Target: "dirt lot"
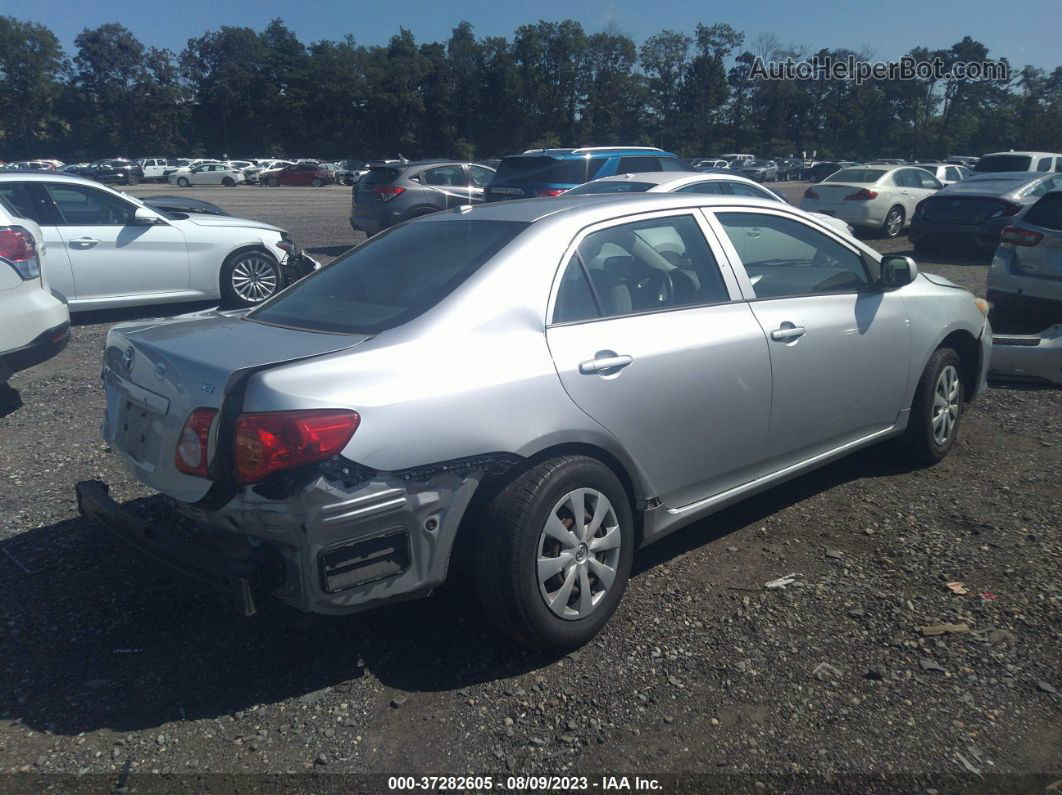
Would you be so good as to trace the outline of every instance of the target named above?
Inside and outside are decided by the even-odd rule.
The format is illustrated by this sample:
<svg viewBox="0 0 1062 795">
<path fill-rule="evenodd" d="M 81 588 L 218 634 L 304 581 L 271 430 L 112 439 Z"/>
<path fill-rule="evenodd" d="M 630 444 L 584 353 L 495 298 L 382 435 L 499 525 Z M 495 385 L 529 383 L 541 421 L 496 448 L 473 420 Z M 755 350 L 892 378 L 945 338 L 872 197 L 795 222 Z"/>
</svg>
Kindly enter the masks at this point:
<svg viewBox="0 0 1062 795">
<path fill-rule="evenodd" d="M 32 774 L 86 775 L 67 784 L 207 787 L 211 779 L 138 779 L 136 773 L 337 773 L 585 775 L 616 774 L 699 773 L 713 786 L 773 790 L 1040 791 L 1062 776 L 1062 710 L 1059 507 L 1062 503 L 1062 390 L 995 385 L 966 415 L 958 448 L 940 466 L 919 471 L 898 466 L 880 448 L 865 451 L 686 529 L 644 552 L 619 612 L 599 638 L 580 651 L 559 659 L 514 649 L 486 628 L 466 589 L 458 585 L 428 599 L 345 619 L 306 620 L 271 604 L 255 619 L 239 621 L 186 585 L 145 565 L 77 516 L 72 485 L 80 479 L 103 478 L 119 500 L 157 504 L 106 452 L 97 434 L 103 408 L 98 365 L 106 329 L 118 319 L 182 311 L 183 307 L 79 316 L 70 346 L 57 359 L 15 377 L 0 399 L 0 767 L 0 789 L 26 790 Z M 349 188 L 184 190 L 247 216 L 278 223 L 324 261 L 356 241 L 348 226 Z M 921 266 L 983 293 L 985 265 L 959 261 Z M 792 572 L 802 575 L 786 589 L 766 590 L 763 583 Z M 945 623 L 966 627 L 929 637 L 920 628 Z M 289 788 L 322 786 L 309 776 L 282 781 Z M 878 246 L 905 251 L 906 238 Z M 141 185 L 140 195 L 169 190 Z M 963 581 L 964 596 L 945 586 Z"/>
</svg>

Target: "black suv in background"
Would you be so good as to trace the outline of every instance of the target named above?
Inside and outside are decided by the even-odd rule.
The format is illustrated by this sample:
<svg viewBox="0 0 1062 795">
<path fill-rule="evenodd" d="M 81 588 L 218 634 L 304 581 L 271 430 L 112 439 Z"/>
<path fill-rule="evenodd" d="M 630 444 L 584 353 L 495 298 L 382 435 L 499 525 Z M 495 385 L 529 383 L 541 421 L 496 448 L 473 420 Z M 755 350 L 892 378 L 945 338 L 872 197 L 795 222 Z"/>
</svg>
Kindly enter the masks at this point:
<svg viewBox="0 0 1062 795">
<path fill-rule="evenodd" d="M 86 166 L 82 166 L 63 168 L 64 172 L 92 179 L 102 183 L 109 184 L 113 183 L 127 185 L 136 185 L 144 179 L 144 172 L 138 164 L 129 160 L 116 158 L 95 161 Z"/>
<path fill-rule="evenodd" d="M 463 205 L 476 204 L 483 201 L 484 188 L 494 176 L 495 170 L 477 163 L 443 160 L 423 160 L 419 161 L 380 161 L 368 163 L 368 171 L 352 189 L 352 206 L 350 220 L 352 229 L 371 235 L 403 221 L 423 215 Z"/>
</svg>

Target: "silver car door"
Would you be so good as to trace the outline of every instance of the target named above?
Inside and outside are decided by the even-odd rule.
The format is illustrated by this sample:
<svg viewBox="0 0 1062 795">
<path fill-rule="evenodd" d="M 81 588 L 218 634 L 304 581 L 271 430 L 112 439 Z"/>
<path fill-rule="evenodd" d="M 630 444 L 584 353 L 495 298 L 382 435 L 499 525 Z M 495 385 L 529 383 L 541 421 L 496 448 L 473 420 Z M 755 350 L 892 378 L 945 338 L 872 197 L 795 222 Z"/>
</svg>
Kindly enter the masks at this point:
<svg viewBox="0 0 1062 795">
<path fill-rule="evenodd" d="M 187 248 L 183 234 L 170 224 L 134 225 L 132 221 L 136 206 L 109 192 L 81 184 L 47 183 L 47 189 L 61 217 L 57 225 L 62 244 L 68 255 L 76 293 L 68 297 L 82 301 L 188 290 L 189 270 Z"/>
<path fill-rule="evenodd" d="M 34 221 L 40 226 L 44 239 L 41 243 L 46 248 L 47 258 L 47 271 L 46 276 L 50 287 L 68 299 L 75 297 L 75 287 L 67 253 L 57 225 L 58 215 L 47 192 L 39 182 L 2 182 L 0 186 L 0 196 L 7 200 L 19 215 Z"/>
<path fill-rule="evenodd" d="M 856 248 L 794 216 L 773 211 L 746 208 L 714 209 L 709 215 L 718 230 L 752 310 L 768 338 L 773 376 L 773 394 L 769 444 L 778 469 L 894 425 L 904 408 L 911 344 L 906 312 L 900 291 L 887 292 L 878 287 L 877 263 L 867 261 Z"/>
<path fill-rule="evenodd" d="M 755 479 L 767 441 L 771 387 L 768 344 L 747 303 L 742 301 L 732 272 L 722 261 L 716 243 L 707 243 L 703 221 L 697 212 L 672 212 L 641 215 L 590 227 L 574 240 L 563 261 L 554 291 L 546 338 L 564 388 L 575 403 L 616 438 L 645 471 L 658 496 L 668 506 L 681 506 Z"/>
</svg>

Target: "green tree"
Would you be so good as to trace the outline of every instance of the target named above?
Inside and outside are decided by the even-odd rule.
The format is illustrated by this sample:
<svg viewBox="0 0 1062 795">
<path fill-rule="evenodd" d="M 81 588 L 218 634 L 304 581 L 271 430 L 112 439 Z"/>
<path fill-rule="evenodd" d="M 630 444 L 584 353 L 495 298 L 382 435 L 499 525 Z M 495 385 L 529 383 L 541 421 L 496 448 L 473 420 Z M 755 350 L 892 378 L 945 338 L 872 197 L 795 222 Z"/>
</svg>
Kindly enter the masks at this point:
<svg viewBox="0 0 1062 795">
<path fill-rule="evenodd" d="M 63 52 L 55 35 L 45 26 L 0 15 L 0 153 L 6 159 L 44 155 L 46 147 L 56 136 L 60 122 L 56 117 L 56 103 L 62 90 Z"/>
</svg>

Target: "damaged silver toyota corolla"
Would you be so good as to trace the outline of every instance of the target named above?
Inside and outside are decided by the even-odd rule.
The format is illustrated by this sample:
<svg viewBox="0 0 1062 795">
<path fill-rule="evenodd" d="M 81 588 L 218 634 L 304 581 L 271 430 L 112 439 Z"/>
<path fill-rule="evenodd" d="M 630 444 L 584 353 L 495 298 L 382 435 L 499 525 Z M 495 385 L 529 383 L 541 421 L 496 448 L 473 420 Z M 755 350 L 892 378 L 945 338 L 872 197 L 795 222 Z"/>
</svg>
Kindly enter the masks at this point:
<svg viewBox="0 0 1062 795">
<path fill-rule="evenodd" d="M 152 524 L 110 498 L 102 482 L 78 483 L 80 511 L 145 552 L 202 581 L 250 615 L 261 592 L 306 611 L 337 614 L 427 594 L 444 581 L 459 550 L 469 555 L 487 615 L 520 642 L 554 648 L 573 648 L 593 637 L 614 611 L 624 591 L 636 549 L 733 502 L 862 447 L 894 437 L 923 464 L 938 461 L 953 447 L 965 403 L 982 391 L 992 337 L 983 303 L 944 279 L 920 273 L 909 257 L 885 257 L 799 209 L 745 197 L 647 194 L 508 202 L 439 213 L 388 230 L 248 313 L 210 312 L 116 326 L 108 333 L 103 370 L 107 400 L 103 436 L 138 478 L 167 496 L 180 517 Z"/>
</svg>

